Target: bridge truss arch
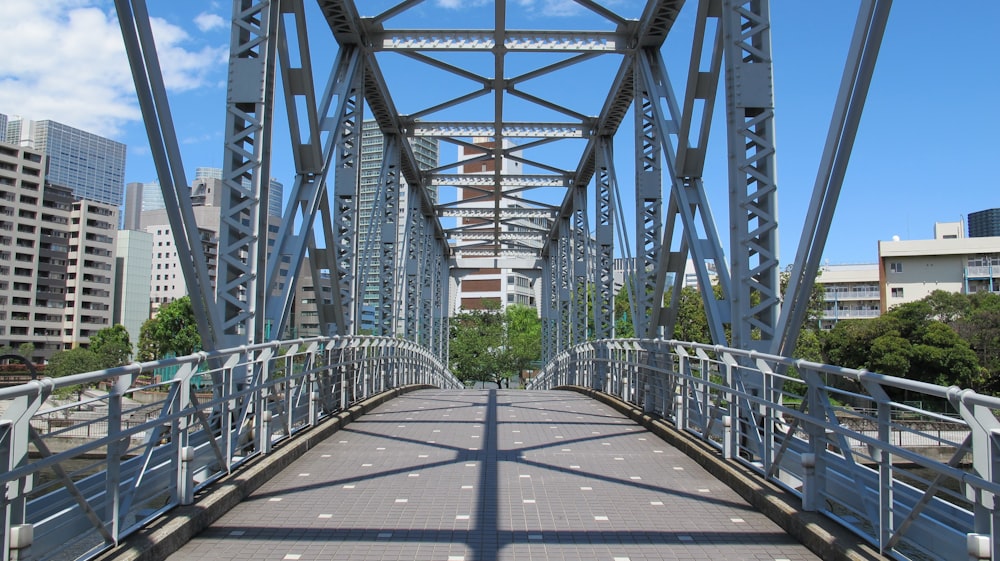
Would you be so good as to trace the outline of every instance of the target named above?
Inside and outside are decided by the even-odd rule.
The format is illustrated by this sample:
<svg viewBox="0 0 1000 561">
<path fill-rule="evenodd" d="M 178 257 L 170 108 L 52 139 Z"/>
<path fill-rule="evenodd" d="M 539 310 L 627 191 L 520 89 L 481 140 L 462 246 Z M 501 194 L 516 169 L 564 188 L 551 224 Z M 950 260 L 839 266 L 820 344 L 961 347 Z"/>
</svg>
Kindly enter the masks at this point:
<svg viewBox="0 0 1000 561">
<path fill-rule="evenodd" d="M 787 293 L 779 291 L 777 177 L 769 2 L 758 0 L 647 0 L 640 11 L 625 14 L 594 0 L 574 0 L 573 6 L 589 28 L 571 30 L 534 12 L 527 26 L 524 12 L 505 0 L 472 9 L 467 21 L 428 1 L 317 0 L 316 9 L 300 0 L 235 0 L 233 6 L 223 171 L 224 189 L 217 271 L 208 271 L 198 229 L 175 188 L 187 184 L 143 0 L 115 0 L 172 227 L 185 238 L 177 243 L 207 349 L 262 341 L 287 326 L 295 288 L 307 262 L 313 278 L 330 278 L 333 288 L 317 307 L 325 335 L 359 333 L 364 310 L 359 296 L 368 281 L 360 267 L 377 267 L 379 296 L 372 328 L 377 335 L 402 336 L 430 347 L 439 357 L 447 356 L 447 318 L 455 297 L 448 294 L 455 271 L 491 268 L 540 270 L 544 358 L 593 337 L 614 337 L 615 259 L 623 258 L 634 333 L 647 338 L 672 334 L 686 262 L 692 262 L 700 286 L 719 286 L 702 292 L 714 343 L 781 354 L 796 337 L 829 228 L 889 10 L 889 0 L 863 0 Z M 283 105 L 297 177 L 273 248 L 268 249 L 266 211 L 273 124 Z M 372 210 L 360 217 L 362 122 L 370 115 L 385 138 Z M 724 137 L 728 155 L 728 219 L 710 207 L 704 177 L 711 134 Z M 694 13 L 689 63 L 675 89 L 661 51 L 681 13 Z M 309 16 L 318 10 L 337 44 L 336 60 L 327 74 L 314 70 Z M 419 163 L 412 142 L 427 137 L 457 152 L 432 167 Z M 634 181 L 625 182 L 616 171 L 616 144 L 633 147 Z M 716 103 L 725 110 L 726 129 L 711 133 Z"/>
</svg>

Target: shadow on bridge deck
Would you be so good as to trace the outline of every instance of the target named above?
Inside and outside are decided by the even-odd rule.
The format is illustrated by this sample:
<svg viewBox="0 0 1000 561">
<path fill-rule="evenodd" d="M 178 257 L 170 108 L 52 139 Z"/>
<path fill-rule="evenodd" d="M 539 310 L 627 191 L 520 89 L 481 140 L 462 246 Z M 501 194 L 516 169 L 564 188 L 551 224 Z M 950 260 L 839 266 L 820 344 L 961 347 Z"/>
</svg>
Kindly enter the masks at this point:
<svg viewBox="0 0 1000 561">
<path fill-rule="evenodd" d="M 571 391 L 539 392 L 492 390 L 442 391 L 424 389 L 386 401 L 313 447 L 169 557 L 173 560 L 315 560 L 410 559 L 452 561 L 528 559 L 647 560 L 651 559 L 806 560 L 819 558 L 692 459 L 608 404 Z M 823 538 L 825 558 L 849 558 L 856 554 L 837 547 L 837 536 Z M 168 532 L 165 525 L 138 538 L 148 544 L 158 541 L 154 532 Z"/>
</svg>

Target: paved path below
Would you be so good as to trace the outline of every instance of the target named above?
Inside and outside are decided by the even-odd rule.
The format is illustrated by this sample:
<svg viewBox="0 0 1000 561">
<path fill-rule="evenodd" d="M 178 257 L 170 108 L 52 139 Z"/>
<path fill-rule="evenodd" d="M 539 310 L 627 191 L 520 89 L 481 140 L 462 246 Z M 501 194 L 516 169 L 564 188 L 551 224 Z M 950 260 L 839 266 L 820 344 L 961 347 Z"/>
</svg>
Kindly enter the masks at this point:
<svg viewBox="0 0 1000 561">
<path fill-rule="evenodd" d="M 458 391 L 423 390 L 392 399 L 351 424 L 303 456 L 168 559 L 175 560 L 426 560 L 430 561 L 539 560 L 633 561 L 646 560 L 722 560 L 803 561 L 818 558 L 694 462 L 607 406 L 576 393 L 474 390 Z"/>
</svg>

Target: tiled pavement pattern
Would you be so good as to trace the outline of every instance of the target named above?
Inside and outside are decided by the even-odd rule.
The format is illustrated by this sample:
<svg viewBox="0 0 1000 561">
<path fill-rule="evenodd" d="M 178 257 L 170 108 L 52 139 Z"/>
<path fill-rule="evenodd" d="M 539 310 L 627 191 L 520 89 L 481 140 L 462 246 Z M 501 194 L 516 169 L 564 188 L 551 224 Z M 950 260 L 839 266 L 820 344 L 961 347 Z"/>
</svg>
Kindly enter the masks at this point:
<svg viewBox="0 0 1000 561">
<path fill-rule="evenodd" d="M 556 559 L 597 561 L 704 560 L 804 561 L 818 558 L 689 459 L 612 409 L 577 393 L 561 392 L 421 390 L 391 400 L 351 424 L 303 456 L 168 559 L 175 560 L 413 560 L 446 561 Z"/>
</svg>

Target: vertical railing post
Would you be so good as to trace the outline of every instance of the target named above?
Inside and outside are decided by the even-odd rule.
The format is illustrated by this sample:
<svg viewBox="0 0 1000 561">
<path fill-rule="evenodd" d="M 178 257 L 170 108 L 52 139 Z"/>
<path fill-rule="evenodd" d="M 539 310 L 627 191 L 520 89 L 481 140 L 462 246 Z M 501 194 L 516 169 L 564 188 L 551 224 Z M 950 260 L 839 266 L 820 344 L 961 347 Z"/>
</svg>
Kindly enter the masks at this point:
<svg viewBox="0 0 1000 561">
<path fill-rule="evenodd" d="M 178 491 L 180 505 L 191 505 L 194 501 L 194 489 L 195 487 L 194 474 L 192 463 L 195 457 L 194 448 L 190 446 L 182 446 L 179 451 L 180 468 L 178 476 L 179 492 Z"/>
</svg>

